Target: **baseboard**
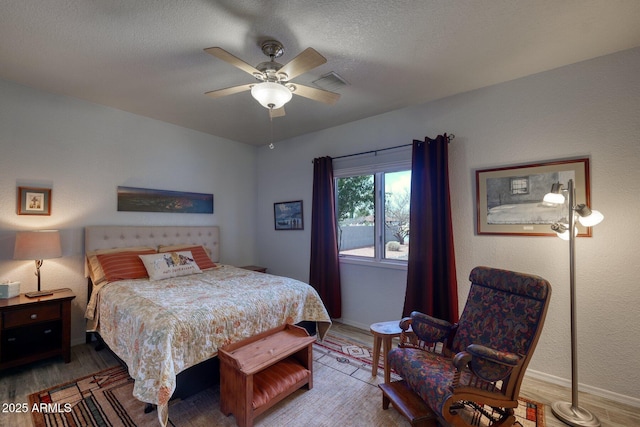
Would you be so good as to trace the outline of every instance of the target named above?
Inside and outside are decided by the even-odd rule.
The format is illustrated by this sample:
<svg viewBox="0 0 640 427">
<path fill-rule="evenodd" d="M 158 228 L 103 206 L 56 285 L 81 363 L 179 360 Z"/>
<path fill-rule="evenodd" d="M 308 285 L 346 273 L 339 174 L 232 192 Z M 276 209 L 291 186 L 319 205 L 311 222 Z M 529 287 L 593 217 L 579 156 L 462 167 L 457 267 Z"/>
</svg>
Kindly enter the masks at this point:
<svg viewBox="0 0 640 427">
<path fill-rule="evenodd" d="M 336 321 L 345 325 L 351 326 L 365 331 L 369 331 L 370 330 L 370 326 L 368 323 L 367 325 L 361 324 L 357 322 L 350 321 L 347 319 L 341 318 L 339 319 L 331 319 Z"/>
<path fill-rule="evenodd" d="M 83 338 L 76 338 L 71 341 L 70 346 L 73 347 L 79 345 L 85 344 L 85 339 Z"/>
<path fill-rule="evenodd" d="M 625 395 L 600 388 L 584 384 L 579 384 L 577 389 L 581 392 L 584 392 L 616 402 L 635 407 L 640 408 L 640 398 Z M 525 375 L 530 377 L 567 388 L 569 391 L 571 388 L 571 381 L 567 379 L 559 377 L 542 372 L 528 369 Z"/>
</svg>

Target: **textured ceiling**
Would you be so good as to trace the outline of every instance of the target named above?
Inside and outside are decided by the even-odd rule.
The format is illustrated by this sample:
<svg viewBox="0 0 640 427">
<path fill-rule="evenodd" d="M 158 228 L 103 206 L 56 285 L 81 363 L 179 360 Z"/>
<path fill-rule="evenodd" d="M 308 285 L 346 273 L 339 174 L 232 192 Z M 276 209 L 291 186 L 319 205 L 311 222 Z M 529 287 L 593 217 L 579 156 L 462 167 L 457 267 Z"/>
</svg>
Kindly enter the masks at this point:
<svg viewBox="0 0 640 427">
<path fill-rule="evenodd" d="M 260 145 L 547 70 L 640 45 L 640 0 L 417 0 L 413 1 L 373 0 L 337 1 L 159 0 L 2 0 L 0 7 L 0 78 L 50 92 L 71 96 L 241 142 Z M 342 97 L 333 107 L 297 96 L 286 106 L 287 116 L 274 119 L 271 131 L 268 112 L 245 92 L 214 100 L 204 95 L 207 91 L 252 82 L 252 76 L 202 51 L 206 47 L 219 46 L 254 66 L 267 59 L 260 50 L 260 42 L 272 38 L 284 43 L 286 53 L 278 61 L 284 64 L 310 46 L 327 58 L 327 63 L 292 80 L 312 87 L 312 81 L 333 70 L 350 84 L 338 90 Z"/>
</svg>

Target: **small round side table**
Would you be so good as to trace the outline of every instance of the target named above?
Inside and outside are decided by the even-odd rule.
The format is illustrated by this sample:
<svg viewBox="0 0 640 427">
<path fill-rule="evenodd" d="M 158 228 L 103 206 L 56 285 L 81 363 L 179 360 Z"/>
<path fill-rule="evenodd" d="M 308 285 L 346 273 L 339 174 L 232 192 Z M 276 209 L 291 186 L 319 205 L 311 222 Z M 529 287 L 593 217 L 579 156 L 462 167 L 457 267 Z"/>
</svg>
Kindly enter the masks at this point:
<svg viewBox="0 0 640 427">
<path fill-rule="evenodd" d="M 382 343 L 383 349 L 384 382 L 389 384 L 390 380 L 390 368 L 387 361 L 388 352 L 391 350 L 392 340 L 395 337 L 399 337 L 402 331 L 399 326 L 400 320 L 393 321 L 379 322 L 371 325 L 370 330 L 374 336 L 373 353 L 372 376 L 377 376 L 378 365 L 380 354 L 380 348 Z"/>
</svg>

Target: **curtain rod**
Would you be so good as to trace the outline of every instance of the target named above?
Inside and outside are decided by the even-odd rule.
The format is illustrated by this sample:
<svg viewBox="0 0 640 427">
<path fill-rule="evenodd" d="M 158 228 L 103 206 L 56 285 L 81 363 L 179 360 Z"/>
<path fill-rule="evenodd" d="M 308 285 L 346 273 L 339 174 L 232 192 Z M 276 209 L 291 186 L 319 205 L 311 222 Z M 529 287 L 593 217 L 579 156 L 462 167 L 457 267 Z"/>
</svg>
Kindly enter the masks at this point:
<svg viewBox="0 0 640 427">
<path fill-rule="evenodd" d="M 410 144 L 406 144 L 390 147 L 374 150 L 367 151 L 351 154 L 334 157 L 332 158 L 333 160 L 338 159 L 345 158 L 362 155 L 369 154 L 376 154 L 379 152 L 395 149 L 414 145 L 412 143 Z M 451 140 L 455 139 L 455 135 L 450 133 L 447 137 L 447 141 L 451 143 Z"/>
</svg>

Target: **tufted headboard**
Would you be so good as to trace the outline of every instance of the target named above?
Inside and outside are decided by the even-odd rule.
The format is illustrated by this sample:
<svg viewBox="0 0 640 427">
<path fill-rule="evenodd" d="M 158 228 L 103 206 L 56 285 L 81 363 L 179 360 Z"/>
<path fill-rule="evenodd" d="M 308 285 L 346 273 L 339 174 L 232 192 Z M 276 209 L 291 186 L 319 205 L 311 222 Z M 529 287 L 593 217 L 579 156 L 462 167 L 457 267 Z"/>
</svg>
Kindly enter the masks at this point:
<svg viewBox="0 0 640 427">
<path fill-rule="evenodd" d="M 219 226 L 90 226 L 85 228 L 85 252 L 101 249 L 107 249 L 123 247 L 171 245 L 179 244 L 202 245 L 210 251 L 212 260 L 218 263 L 220 259 Z"/>
</svg>

